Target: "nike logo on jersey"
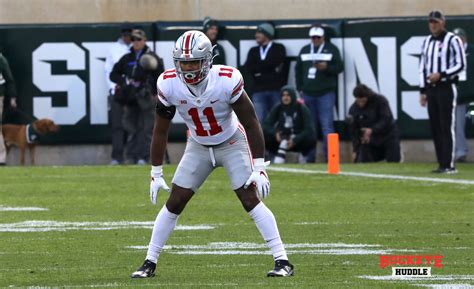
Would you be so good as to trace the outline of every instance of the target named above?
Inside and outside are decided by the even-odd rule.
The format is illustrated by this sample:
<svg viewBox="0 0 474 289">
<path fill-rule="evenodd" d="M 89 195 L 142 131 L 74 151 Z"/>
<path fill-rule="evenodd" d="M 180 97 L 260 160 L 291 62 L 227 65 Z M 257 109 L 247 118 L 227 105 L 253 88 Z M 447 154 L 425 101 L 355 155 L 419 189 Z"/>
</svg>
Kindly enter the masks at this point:
<svg viewBox="0 0 474 289">
<path fill-rule="evenodd" d="M 228 144 L 232 145 L 238 141 L 236 140 L 233 140 L 228 142 L 230 143 Z"/>
<path fill-rule="evenodd" d="M 214 104 L 214 103 L 219 101 L 219 99 L 215 100 L 209 102 L 212 104 Z"/>
</svg>

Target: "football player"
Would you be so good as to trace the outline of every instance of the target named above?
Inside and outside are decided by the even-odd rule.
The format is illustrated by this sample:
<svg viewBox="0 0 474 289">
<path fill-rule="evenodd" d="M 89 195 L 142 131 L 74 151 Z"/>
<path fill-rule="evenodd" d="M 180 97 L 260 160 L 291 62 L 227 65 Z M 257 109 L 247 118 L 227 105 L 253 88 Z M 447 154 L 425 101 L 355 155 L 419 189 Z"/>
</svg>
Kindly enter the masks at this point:
<svg viewBox="0 0 474 289">
<path fill-rule="evenodd" d="M 266 274 L 270 277 L 285 277 L 293 275 L 293 266 L 288 261 L 287 255 L 278 230 L 274 215 L 261 200 L 270 194 L 270 183 L 265 168 L 268 164 L 264 160 L 264 141 L 262 131 L 251 102 L 245 90 L 241 73 L 235 68 L 228 66 L 212 65 L 212 46 L 210 41 L 201 31 L 187 31 L 178 38 L 173 53 L 175 68 L 165 71 L 157 81 L 158 95 L 151 150 L 151 160 L 152 164 L 150 190 L 151 203 L 156 204 L 159 189 L 170 190 L 163 178 L 162 165 L 171 120 L 177 109 L 190 131 L 185 151 L 175 173 L 169 198 L 158 214 L 154 226 L 145 261 L 130 277 L 141 278 L 153 277 L 159 255 L 176 224 L 179 216 L 188 202 L 213 170 L 219 166 L 224 167 L 231 181 L 232 187 L 244 208 L 253 219 L 259 231 L 273 255 L 275 263 L 274 269 Z"/>
</svg>

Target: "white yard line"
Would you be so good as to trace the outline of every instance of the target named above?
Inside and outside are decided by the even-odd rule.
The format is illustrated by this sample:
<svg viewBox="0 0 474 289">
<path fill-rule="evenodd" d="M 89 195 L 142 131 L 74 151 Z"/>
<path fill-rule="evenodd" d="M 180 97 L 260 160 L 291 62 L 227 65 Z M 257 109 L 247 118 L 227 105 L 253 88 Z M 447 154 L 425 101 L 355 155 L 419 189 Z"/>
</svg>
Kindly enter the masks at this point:
<svg viewBox="0 0 474 289">
<path fill-rule="evenodd" d="M 42 221 L 32 220 L 28 221 L 15 223 L 0 223 L 0 232 L 39 232 L 58 231 L 81 230 L 106 230 L 129 229 L 153 229 L 154 221 L 131 221 L 109 222 L 69 222 L 47 221 Z M 174 230 L 211 230 L 215 228 L 215 226 L 209 225 L 178 225 Z"/>
<path fill-rule="evenodd" d="M 1 206 L 0 204 L 0 212 L 7 211 L 47 211 L 50 210 L 46 208 L 32 207 L 9 207 Z"/>
<path fill-rule="evenodd" d="M 414 285 L 422 287 L 426 287 L 432 289 L 474 289 L 474 286 L 469 284 L 414 284 Z"/>
<path fill-rule="evenodd" d="M 331 255 L 374 255 L 389 254 L 397 252 L 414 252 L 414 250 L 402 249 L 382 249 L 381 245 L 361 244 L 327 243 L 312 244 L 308 243 L 297 243 L 295 244 L 286 244 L 287 252 L 289 254 Z M 271 255 L 265 244 L 258 243 L 232 242 L 213 242 L 205 245 L 168 245 L 164 248 L 168 254 L 189 255 Z M 146 250 L 148 246 L 127 246 L 127 249 Z"/>
<path fill-rule="evenodd" d="M 408 180 L 413 181 L 420 181 L 436 183 L 446 183 L 468 185 L 474 185 L 474 180 L 456 179 L 439 178 L 419 177 L 414 177 L 399 175 L 378 174 L 370 173 L 348 172 L 340 172 L 339 175 L 347 176 L 364 177 L 370 178 L 389 179 L 400 180 L 404 181 Z M 294 173 L 311 174 L 328 174 L 327 171 L 290 168 L 279 167 L 270 167 L 266 170 L 274 171 Z"/>
<path fill-rule="evenodd" d="M 48 289 L 71 288 L 106 288 L 110 287 L 114 288 L 125 287 L 133 287 L 131 288 L 138 287 L 159 287 L 163 286 L 168 287 L 175 287 L 182 288 L 183 286 L 200 287 L 216 287 L 221 288 L 227 286 L 238 286 L 238 283 L 232 283 L 227 283 L 160 283 L 159 286 L 156 284 L 149 284 L 141 283 L 139 286 L 135 283 L 130 284 L 124 283 L 108 283 L 100 284 L 78 285 L 63 285 L 45 286 L 43 285 L 39 286 L 17 287 L 10 286 L 9 288 L 15 288 L 20 289 L 18 288 L 35 289 Z"/>
<path fill-rule="evenodd" d="M 443 281 L 464 280 L 474 280 L 474 275 L 435 275 L 423 277 L 419 276 L 394 276 L 390 275 L 376 276 L 369 276 L 365 275 L 363 276 L 359 276 L 359 278 L 372 280 L 383 281 L 424 281 L 428 280 L 433 281 Z"/>
<path fill-rule="evenodd" d="M 321 222 L 316 221 L 312 222 L 299 222 L 293 223 L 296 225 L 328 225 L 331 223 L 325 222 Z"/>
<path fill-rule="evenodd" d="M 166 245 L 164 249 L 194 250 L 199 249 L 211 250 L 216 249 L 222 250 L 235 249 L 267 249 L 266 245 L 262 243 L 238 242 L 213 242 L 203 245 Z M 310 243 L 296 243 L 294 244 L 285 244 L 285 248 L 292 248 L 290 249 L 302 248 L 352 248 L 378 248 L 383 246 L 376 244 L 356 244 L 334 243 L 318 243 L 314 244 Z M 126 248 L 139 249 L 146 249 L 148 246 L 129 246 Z"/>
<path fill-rule="evenodd" d="M 388 250 L 379 250 L 357 249 L 331 249 L 327 250 L 286 250 L 287 253 L 293 255 L 297 254 L 312 255 L 384 255 L 394 253 L 394 251 Z M 272 255 L 271 251 L 243 250 L 185 250 L 181 251 L 167 251 L 167 253 L 181 255 L 268 255 Z"/>
</svg>

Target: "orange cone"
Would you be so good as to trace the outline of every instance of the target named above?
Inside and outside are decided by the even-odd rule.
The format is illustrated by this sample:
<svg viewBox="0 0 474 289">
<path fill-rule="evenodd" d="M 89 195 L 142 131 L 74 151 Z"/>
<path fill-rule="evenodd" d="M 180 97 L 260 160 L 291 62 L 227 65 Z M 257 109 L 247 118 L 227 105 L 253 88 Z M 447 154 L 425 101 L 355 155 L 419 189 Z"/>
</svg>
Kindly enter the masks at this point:
<svg viewBox="0 0 474 289">
<path fill-rule="evenodd" d="M 340 169 L 339 166 L 339 137 L 337 133 L 332 133 L 328 134 L 328 174 L 338 174 Z"/>
</svg>

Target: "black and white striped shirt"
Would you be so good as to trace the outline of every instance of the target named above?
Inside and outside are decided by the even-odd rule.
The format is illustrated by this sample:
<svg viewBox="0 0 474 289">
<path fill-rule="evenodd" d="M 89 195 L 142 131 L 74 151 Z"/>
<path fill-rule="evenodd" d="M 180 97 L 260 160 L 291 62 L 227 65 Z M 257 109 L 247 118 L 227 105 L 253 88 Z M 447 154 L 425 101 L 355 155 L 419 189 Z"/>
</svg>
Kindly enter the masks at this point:
<svg viewBox="0 0 474 289">
<path fill-rule="evenodd" d="M 426 78 L 431 74 L 436 73 L 440 73 L 441 77 L 440 82 L 453 82 L 457 81 L 458 75 L 466 67 L 466 58 L 465 53 L 461 39 L 451 32 L 444 31 L 441 35 L 435 37 L 432 35 L 428 36 L 424 41 L 422 45 L 420 64 L 420 89 L 423 94 L 425 89 L 429 84 Z"/>
</svg>

